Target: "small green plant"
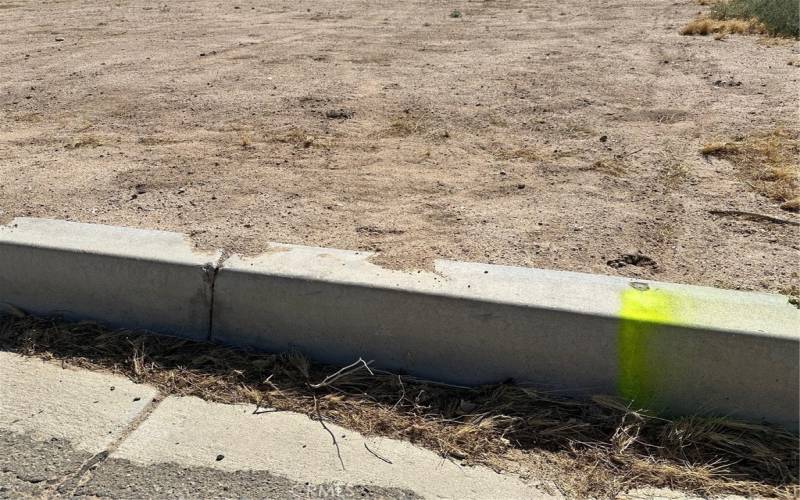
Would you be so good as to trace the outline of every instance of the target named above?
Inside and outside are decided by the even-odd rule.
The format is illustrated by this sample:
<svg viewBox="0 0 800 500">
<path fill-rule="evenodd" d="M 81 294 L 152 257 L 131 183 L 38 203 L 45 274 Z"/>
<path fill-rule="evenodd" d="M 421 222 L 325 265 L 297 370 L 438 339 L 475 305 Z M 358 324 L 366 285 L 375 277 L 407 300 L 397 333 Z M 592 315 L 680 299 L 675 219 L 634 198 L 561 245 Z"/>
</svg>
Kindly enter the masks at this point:
<svg viewBox="0 0 800 500">
<path fill-rule="evenodd" d="M 449 16 L 449 17 L 454 18 L 458 18 L 462 17 L 462 13 L 459 10 L 455 9 L 453 10 L 452 10 Z"/>
<path fill-rule="evenodd" d="M 757 19 L 766 29 L 770 34 L 800 37 L 800 0 L 724 0 L 714 4 L 711 14 L 714 18 L 721 20 L 740 19 Z"/>
</svg>

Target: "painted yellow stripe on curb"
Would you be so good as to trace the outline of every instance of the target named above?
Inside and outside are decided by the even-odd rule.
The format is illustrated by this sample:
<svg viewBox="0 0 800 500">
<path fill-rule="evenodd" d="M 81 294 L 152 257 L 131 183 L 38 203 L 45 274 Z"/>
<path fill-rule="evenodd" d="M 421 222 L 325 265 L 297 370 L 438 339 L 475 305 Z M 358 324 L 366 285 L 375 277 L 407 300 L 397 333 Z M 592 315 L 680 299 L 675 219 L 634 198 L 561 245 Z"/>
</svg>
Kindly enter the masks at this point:
<svg viewBox="0 0 800 500">
<path fill-rule="evenodd" d="M 623 291 L 620 296 L 621 304 L 619 315 L 620 320 L 617 341 L 618 368 L 617 389 L 620 395 L 645 407 L 654 398 L 661 370 L 659 366 L 661 359 L 652 352 L 651 345 L 658 335 L 662 334 L 658 328 L 664 324 L 680 324 L 687 319 L 681 316 L 687 312 L 687 297 L 681 297 L 672 292 L 652 289 L 643 291 L 631 288 Z"/>
</svg>

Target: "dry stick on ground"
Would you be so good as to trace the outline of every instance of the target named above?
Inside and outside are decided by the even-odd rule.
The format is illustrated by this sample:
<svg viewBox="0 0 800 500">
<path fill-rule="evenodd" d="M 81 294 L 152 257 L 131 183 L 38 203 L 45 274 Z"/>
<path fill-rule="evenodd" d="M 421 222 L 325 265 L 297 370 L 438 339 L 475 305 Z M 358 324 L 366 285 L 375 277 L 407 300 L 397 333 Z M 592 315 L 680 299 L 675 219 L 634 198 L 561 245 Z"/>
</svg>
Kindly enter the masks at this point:
<svg viewBox="0 0 800 500">
<path fill-rule="evenodd" d="M 345 471 L 346 469 L 341 455 L 340 448 L 333 432 L 328 428 L 324 422 L 324 419 L 320 412 L 316 395 L 313 395 L 314 399 L 315 410 L 319 421 L 323 428 L 328 432 L 332 439 L 333 444 L 336 449 L 338 458 L 342 467 L 342 470 Z"/>
<path fill-rule="evenodd" d="M 393 464 L 394 463 L 390 460 L 386 458 L 379 455 L 368 447 L 367 443 L 365 441 L 364 445 L 365 449 L 377 458 L 389 464 Z"/>
<path fill-rule="evenodd" d="M 778 224 L 787 225 L 800 226 L 800 223 L 753 212 L 734 210 L 710 210 L 707 212 L 713 215 L 728 216 L 738 216 L 758 222 L 768 222 Z"/>
<path fill-rule="evenodd" d="M 301 412 L 318 419 L 327 431 L 326 420 L 362 433 L 407 440 L 452 457 L 501 469 L 510 465 L 528 467 L 554 481 L 559 489 L 577 497 L 613 496 L 629 488 L 642 486 L 667 487 L 704 495 L 731 493 L 750 495 L 795 497 L 798 493 L 798 436 L 778 428 L 721 418 L 694 417 L 664 420 L 634 410 L 614 397 L 598 396 L 589 401 L 569 399 L 508 383 L 473 387 L 450 386 L 365 368 L 363 360 L 343 368 L 312 364 L 297 353 L 271 354 L 243 351 L 214 344 L 128 331 L 110 331 L 91 323 L 68 323 L 27 317 L 21 311 L 0 321 L 0 349 L 93 369 L 104 369 L 127 376 L 136 382 L 154 385 L 165 395 L 198 396 L 215 402 L 260 404 L 266 400 L 273 409 Z M 322 380 L 315 389 L 308 382 L 313 379 Z"/>
<path fill-rule="evenodd" d="M 313 389 L 319 389 L 330 385 L 338 379 L 359 370 L 363 366 L 372 376 L 374 374 L 368 365 L 373 361 L 365 362 L 361 357 L 357 361 L 347 366 L 328 376 L 321 382 L 317 384 L 308 384 Z"/>
</svg>

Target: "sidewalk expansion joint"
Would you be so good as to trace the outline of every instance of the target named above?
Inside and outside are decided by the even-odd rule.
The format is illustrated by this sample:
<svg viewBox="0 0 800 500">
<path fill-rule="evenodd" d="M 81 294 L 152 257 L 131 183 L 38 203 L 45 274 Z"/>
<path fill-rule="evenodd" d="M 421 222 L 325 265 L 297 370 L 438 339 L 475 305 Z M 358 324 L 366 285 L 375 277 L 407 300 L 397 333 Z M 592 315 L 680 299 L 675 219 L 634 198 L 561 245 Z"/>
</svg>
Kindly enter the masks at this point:
<svg viewBox="0 0 800 500">
<path fill-rule="evenodd" d="M 71 497 L 75 496 L 77 490 L 91 479 L 92 475 L 92 471 L 98 467 L 107 460 L 110 455 L 116 451 L 119 447 L 140 425 L 146 421 L 164 399 L 160 393 L 155 395 L 152 399 L 124 429 L 120 435 L 104 450 L 94 455 L 86 461 L 76 472 L 67 475 L 60 481 L 50 488 L 50 493 L 57 493 L 68 481 L 73 480 L 74 484 L 67 496 Z"/>
</svg>

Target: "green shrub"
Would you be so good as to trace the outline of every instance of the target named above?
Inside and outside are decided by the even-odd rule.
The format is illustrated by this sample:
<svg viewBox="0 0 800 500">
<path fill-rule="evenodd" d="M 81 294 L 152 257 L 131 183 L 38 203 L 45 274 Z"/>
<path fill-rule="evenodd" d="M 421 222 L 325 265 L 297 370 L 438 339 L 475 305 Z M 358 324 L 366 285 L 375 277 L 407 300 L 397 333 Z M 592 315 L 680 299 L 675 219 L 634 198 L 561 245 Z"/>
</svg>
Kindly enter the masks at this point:
<svg viewBox="0 0 800 500">
<path fill-rule="evenodd" d="M 731 19 L 735 18 L 746 19 L 755 18 L 762 23 L 771 34 L 786 35 L 800 38 L 800 0 L 725 0 L 715 4 L 712 10 L 713 17 L 720 19 Z"/>
</svg>

